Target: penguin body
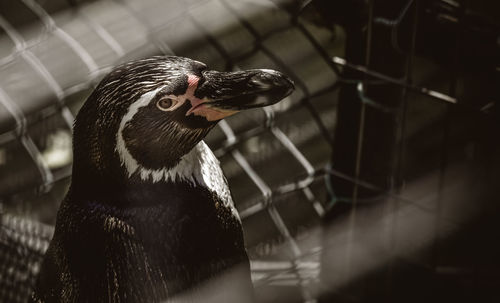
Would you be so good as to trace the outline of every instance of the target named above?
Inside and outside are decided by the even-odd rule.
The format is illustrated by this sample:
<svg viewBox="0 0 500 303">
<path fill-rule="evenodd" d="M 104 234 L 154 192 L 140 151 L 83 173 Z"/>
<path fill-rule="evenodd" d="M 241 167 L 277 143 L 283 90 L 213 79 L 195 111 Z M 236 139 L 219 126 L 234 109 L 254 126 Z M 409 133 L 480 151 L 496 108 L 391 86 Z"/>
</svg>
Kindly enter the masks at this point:
<svg viewBox="0 0 500 303">
<path fill-rule="evenodd" d="M 71 186 L 58 212 L 55 233 L 45 257 L 32 299 L 35 302 L 210 302 L 210 297 L 219 302 L 253 302 L 253 295 L 248 258 L 245 250 L 242 227 L 224 176 L 216 158 L 202 139 L 219 120 L 242 109 L 261 106 L 276 102 L 291 92 L 293 85 L 284 75 L 274 71 L 260 70 L 226 73 L 208 71 L 203 63 L 180 57 L 155 57 L 122 64 L 104 78 L 84 104 L 76 118 L 73 143 L 74 159 Z M 222 281 L 211 295 L 201 289 L 211 280 Z M 229 272 L 228 279 L 219 279 Z"/>
</svg>

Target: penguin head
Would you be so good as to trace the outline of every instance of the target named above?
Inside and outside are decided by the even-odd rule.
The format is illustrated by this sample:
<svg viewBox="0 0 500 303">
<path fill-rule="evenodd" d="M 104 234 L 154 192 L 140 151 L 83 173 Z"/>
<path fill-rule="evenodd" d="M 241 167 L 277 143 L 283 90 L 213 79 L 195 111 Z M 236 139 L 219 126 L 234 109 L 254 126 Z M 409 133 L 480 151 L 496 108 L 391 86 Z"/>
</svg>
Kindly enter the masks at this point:
<svg viewBox="0 0 500 303">
<path fill-rule="evenodd" d="M 117 67 L 104 77 L 80 109 L 75 122 L 73 143 L 74 147 L 73 184 L 77 182 L 111 183 L 126 179 L 133 179 L 141 170 L 154 171 L 167 170 L 176 166 L 182 158 L 192 150 L 220 120 L 242 110 L 274 104 L 293 92 L 293 83 L 288 77 L 277 71 L 260 69 L 231 72 L 221 72 L 208 70 L 206 64 L 186 58 L 169 56 L 158 56 L 126 63 Z"/>
</svg>

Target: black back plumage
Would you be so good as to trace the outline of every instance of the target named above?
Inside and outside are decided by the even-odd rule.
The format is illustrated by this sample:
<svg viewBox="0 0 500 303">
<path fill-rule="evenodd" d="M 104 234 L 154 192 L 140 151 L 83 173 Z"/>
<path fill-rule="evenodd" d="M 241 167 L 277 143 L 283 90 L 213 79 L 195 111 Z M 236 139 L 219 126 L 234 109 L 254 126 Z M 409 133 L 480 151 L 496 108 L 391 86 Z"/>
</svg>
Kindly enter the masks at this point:
<svg viewBox="0 0 500 303">
<path fill-rule="evenodd" d="M 240 277 L 249 276 L 248 262 L 245 251 L 240 223 L 214 194 L 203 188 L 194 188 L 185 182 L 160 188 L 151 188 L 150 195 L 158 203 L 147 206 L 120 208 L 111 206 L 95 201 L 88 201 L 81 203 L 64 202 L 58 215 L 58 228 L 45 259 L 36 295 L 43 302 L 53 302 L 63 298 L 62 302 L 159 302 L 184 291 L 194 291 L 198 284 L 236 266 L 244 268 Z M 247 283 L 246 293 L 240 293 L 249 303 L 252 295 L 250 280 L 240 282 Z M 164 201 L 159 201 L 158 196 L 168 191 Z"/>
</svg>

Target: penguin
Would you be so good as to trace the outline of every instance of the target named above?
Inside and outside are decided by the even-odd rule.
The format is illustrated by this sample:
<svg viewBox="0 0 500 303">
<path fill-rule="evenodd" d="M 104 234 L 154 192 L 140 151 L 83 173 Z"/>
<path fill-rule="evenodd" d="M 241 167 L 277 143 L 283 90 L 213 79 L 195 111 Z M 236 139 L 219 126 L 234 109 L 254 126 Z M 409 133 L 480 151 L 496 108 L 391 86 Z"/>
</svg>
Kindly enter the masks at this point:
<svg viewBox="0 0 500 303">
<path fill-rule="evenodd" d="M 205 64 L 191 59 L 173 56 L 156 56 L 120 64 L 104 77 L 86 100 L 76 116 L 73 132 L 73 160 L 71 184 L 57 214 L 55 232 L 40 268 L 40 272 L 30 302 L 254 302 L 254 296 L 241 221 L 235 208 L 228 185 L 218 161 L 203 139 L 217 122 L 242 110 L 274 104 L 289 95 L 294 89 L 293 82 L 285 75 L 277 71 L 265 69 L 225 72 L 209 70 Z"/>
</svg>

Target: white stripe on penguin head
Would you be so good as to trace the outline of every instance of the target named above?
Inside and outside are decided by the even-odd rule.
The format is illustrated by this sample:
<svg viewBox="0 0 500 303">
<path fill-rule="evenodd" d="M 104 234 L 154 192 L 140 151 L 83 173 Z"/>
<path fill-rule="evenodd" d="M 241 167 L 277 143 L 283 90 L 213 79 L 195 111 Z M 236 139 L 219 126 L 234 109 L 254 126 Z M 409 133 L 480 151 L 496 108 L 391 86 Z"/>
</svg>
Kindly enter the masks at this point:
<svg viewBox="0 0 500 303">
<path fill-rule="evenodd" d="M 127 123 L 132 120 L 135 115 L 141 107 L 147 106 L 151 100 L 163 87 L 161 87 L 149 92 L 144 94 L 136 101 L 130 105 L 128 111 L 122 119 L 117 133 L 116 140 L 116 145 L 115 149 L 118 153 L 120 158 L 121 163 L 125 166 L 129 177 L 140 168 L 140 166 L 137 161 L 130 153 L 127 147 L 123 137 L 123 131 Z"/>
</svg>

